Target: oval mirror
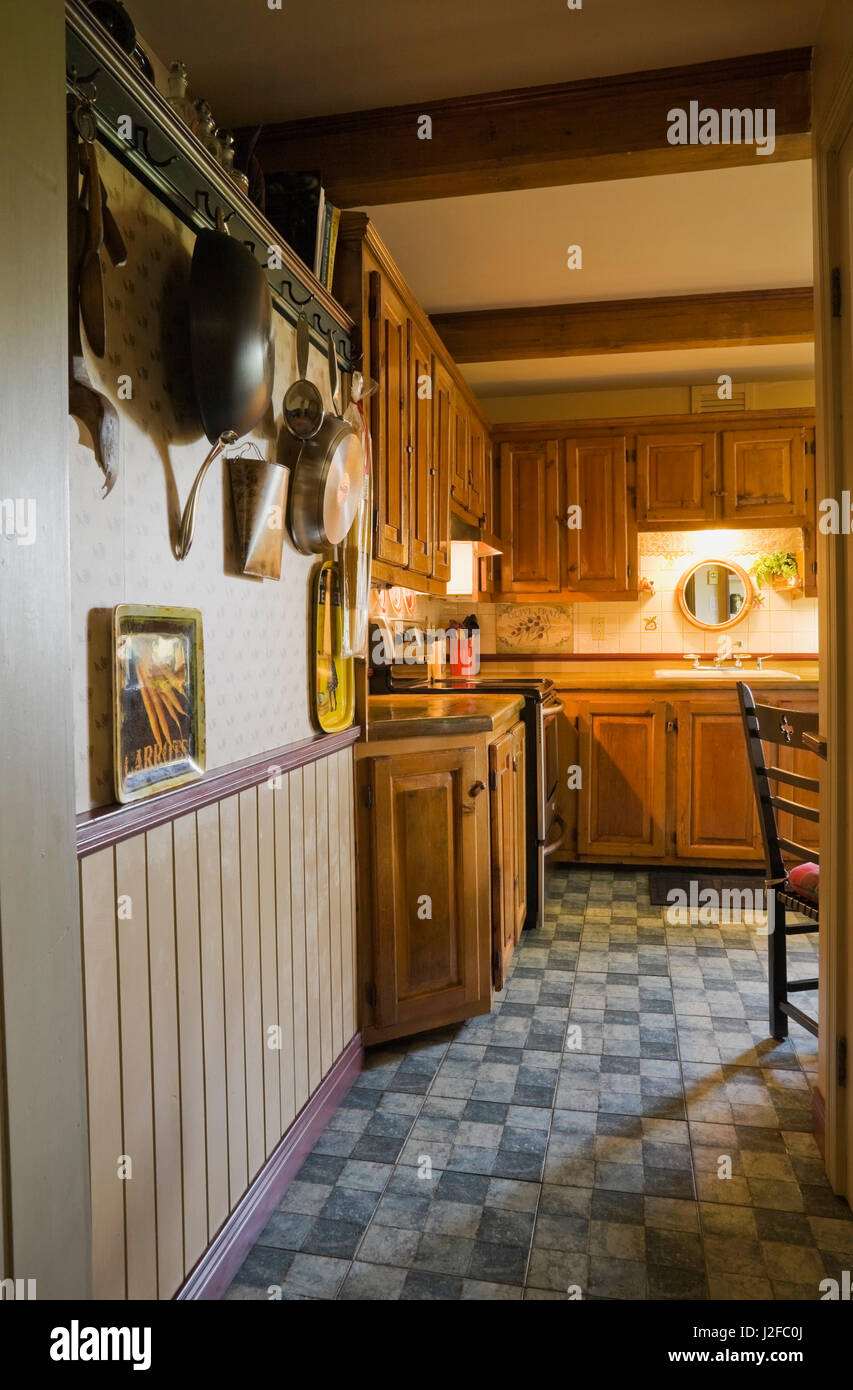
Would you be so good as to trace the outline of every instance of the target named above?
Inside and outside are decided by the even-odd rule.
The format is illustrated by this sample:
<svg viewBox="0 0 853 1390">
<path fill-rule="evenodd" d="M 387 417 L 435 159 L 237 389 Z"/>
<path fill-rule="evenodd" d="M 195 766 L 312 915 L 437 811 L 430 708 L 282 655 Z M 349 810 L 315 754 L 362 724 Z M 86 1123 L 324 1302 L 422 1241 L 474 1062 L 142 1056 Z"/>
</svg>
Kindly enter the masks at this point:
<svg viewBox="0 0 853 1390">
<path fill-rule="evenodd" d="M 733 626 L 745 617 L 753 601 L 753 586 L 748 574 L 739 566 L 731 561 L 702 560 L 685 571 L 678 583 L 677 596 L 682 612 L 691 623 L 703 629 L 717 630 Z"/>
</svg>

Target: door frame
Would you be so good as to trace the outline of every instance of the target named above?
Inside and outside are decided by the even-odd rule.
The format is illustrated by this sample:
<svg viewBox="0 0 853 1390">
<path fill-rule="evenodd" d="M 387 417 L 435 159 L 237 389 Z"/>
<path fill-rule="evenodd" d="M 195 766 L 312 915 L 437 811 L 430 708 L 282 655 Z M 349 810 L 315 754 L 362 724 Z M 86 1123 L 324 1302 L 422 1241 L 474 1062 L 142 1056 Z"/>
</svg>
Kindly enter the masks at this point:
<svg viewBox="0 0 853 1390">
<path fill-rule="evenodd" d="M 853 1202 L 853 1107 L 848 1102 L 848 1089 L 837 1084 L 836 1041 L 843 1037 L 853 1046 L 853 956 L 848 916 L 851 887 L 849 829 L 853 798 L 853 728 L 847 718 L 849 674 L 853 668 L 853 644 L 846 620 L 853 591 L 853 572 L 848 539 L 817 534 L 818 564 L 821 726 L 827 731 L 829 754 L 822 796 L 821 851 L 823 874 L 821 900 L 824 929 L 820 932 L 819 1077 L 825 1111 L 825 1162 L 832 1187 Z M 853 52 L 850 48 L 828 110 L 815 128 L 813 156 L 816 380 L 816 480 L 818 497 L 840 497 L 843 490 L 853 491 L 853 448 L 845 445 L 841 409 L 844 383 L 843 332 L 851 333 L 853 305 L 849 275 L 842 278 L 841 318 L 832 316 L 831 272 L 834 266 L 853 266 L 853 237 L 844 238 L 839 185 L 842 147 L 853 134 Z"/>
</svg>

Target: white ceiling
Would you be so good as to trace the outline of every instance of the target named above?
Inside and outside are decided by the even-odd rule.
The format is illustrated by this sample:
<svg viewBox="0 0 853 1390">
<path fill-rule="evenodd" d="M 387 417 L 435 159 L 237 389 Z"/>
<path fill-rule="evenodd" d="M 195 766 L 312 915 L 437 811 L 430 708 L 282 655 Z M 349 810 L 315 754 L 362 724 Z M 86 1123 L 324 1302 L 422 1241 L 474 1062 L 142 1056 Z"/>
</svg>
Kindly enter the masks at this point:
<svg viewBox="0 0 853 1390">
<path fill-rule="evenodd" d="M 433 313 L 578 301 L 800 286 L 812 283 L 810 161 L 767 164 L 758 158 L 755 164 L 720 170 L 381 206 L 367 209 L 428 313 Z M 575 242 L 583 248 L 583 270 L 568 270 L 566 248 Z"/>
<path fill-rule="evenodd" d="M 565 0 L 366 0 L 329 0 L 295 5 L 283 0 L 281 10 L 271 10 L 265 0 L 128 0 L 128 9 L 142 34 L 165 61 L 180 55 L 188 65 L 193 93 L 207 95 L 216 114 L 227 122 L 274 121 L 593 77 L 811 44 L 817 31 L 821 0 L 591 0 L 583 0 L 582 10 L 570 10 Z"/>
<path fill-rule="evenodd" d="M 544 359 L 468 364 L 463 372 L 480 397 L 558 393 L 615 387 L 624 388 L 711 383 L 722 373 L 730 374 L 736 382 L 797 380 L 812 378 L 814 371 L 814 344 L 773 344 L 759 347 L 711 348 L 588 356 L 572 358 Z"/>
</svg>

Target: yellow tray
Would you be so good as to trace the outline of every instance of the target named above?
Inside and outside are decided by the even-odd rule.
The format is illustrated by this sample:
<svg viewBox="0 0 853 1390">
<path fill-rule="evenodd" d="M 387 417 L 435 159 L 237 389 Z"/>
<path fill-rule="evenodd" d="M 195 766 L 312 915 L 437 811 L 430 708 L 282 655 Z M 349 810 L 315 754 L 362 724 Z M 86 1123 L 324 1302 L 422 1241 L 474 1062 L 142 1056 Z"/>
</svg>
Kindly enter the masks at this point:
<svg viewBox="0 0 853 1390">
<path fill-rule="evenodd" d="M 333 561 L 325 561 L 316 570 L 313 583 L 314 652 L 313 669 L 313 697 L 315 722 L 324 733 L 336 733 L 351 727 L 354 719 L 355 701 L 354 659 L 341 657 L 342 633 L 342 616 L 338 567 Z"/>
</svg>

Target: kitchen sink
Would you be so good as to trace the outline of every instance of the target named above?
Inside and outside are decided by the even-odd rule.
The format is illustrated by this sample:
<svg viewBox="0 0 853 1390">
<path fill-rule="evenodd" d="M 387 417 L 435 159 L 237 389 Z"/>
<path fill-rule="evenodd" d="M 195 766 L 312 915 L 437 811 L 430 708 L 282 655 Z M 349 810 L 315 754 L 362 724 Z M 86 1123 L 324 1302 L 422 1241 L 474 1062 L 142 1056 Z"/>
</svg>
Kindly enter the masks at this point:
<svg viewBox="0 0 853 1390">
<path fill-rule="evenodd" d="M 654 672 L 655 677 L 660 679 L 703 680 L 743 680 L 747 682 L 774 680 L 801 680 L 800 676 L 784 670 L 771 668 L 757 669 L 737 668 L 733 666 L 701 667 L 697 669 L 692 667 L 684 667 L 672 669 L 659 669 Z"/>
</svg>

